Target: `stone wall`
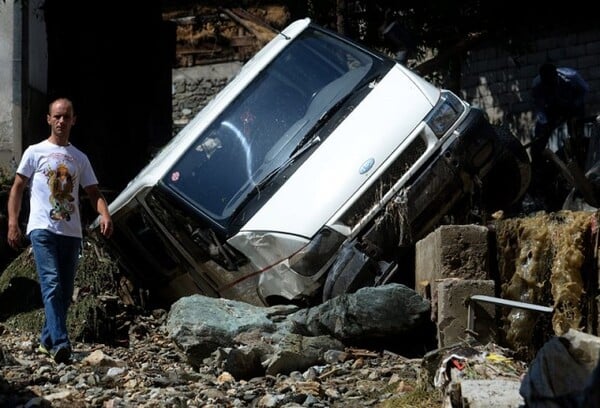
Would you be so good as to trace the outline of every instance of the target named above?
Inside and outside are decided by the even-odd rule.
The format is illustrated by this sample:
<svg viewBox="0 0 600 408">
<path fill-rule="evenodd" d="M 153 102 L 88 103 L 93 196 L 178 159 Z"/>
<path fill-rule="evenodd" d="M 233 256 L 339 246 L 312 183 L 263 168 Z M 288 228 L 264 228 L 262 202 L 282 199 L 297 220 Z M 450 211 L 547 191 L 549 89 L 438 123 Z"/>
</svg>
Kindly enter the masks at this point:
<svg viewBox="0 0 600 408">
<path fill-rule="evenodd" d="M 570 29 L 563 32 L 557 31 L 540 37 L 532 43 L 527 51 L 519 55 L 511 54 L 505 50 L 492 48 L 484 48 L 470 52 L 462 66 L 461 88 L 462 97 L 474 105 L 483 108 L 487 113 L 491 122 L 495 124 L 507 124 L 523 142 L 528 141 L 533 126 L 532 101 L 530 93 L 533 78 L 537 75 L 539 66 L 548 60 L 559 66 L 567 66 L 577 69 L 589 84 L 591 89 L 588 99 L 587 115 L 596 115 L 600 113 L 600 29 L 576 31 Z"/>
<path fill-rule="evenodd" d="M 172 96 L 173 135 L 177 134 L 201 109 L 205 107 L 210 100 L 241 70 L 242 62 L 230 62 L 217 64 L 175 69 L 173 73 Z"/>
</svg>

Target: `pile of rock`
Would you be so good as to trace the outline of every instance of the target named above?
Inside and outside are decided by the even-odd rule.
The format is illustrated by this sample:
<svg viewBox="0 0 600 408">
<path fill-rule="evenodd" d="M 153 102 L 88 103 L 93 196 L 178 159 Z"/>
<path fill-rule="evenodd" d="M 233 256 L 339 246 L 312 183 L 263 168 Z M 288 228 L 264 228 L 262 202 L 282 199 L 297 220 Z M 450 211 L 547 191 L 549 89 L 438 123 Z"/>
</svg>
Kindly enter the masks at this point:
<svg viewBox="0 0 600 408">
<path fill-rule="evenodd" d="M 55 407 L 164 407 L 168 406 L 207 407 L 329 407 L 336 406 L 357 407 L 374 406 L 384 401 L 401 398 L 421 398 L 423 408 L 440 405 L 440 394 L 417 390 L 421 359 L 408 359 L 392 352 L 377 352 L 359 349 L 329 350 L 321 356 L 323 363 L 284 374 L 264 375 L 246 379 L 237 378 L 225 369 L 232 348 L 218 348 L 199 364 L 191 364 L 187 355 L 169 337 L 167 329 L 167 314 L 156 312 L 149 316 L 139 316 L 130 328 L 131 338 L 129 347 L 112 347 L 101 344 L 75 343 L 73 364 L 56 364 L 35 352 L 37 343 L 35 334 L 4 329 L 0 336 L 0 406 Z"/>
</svg>

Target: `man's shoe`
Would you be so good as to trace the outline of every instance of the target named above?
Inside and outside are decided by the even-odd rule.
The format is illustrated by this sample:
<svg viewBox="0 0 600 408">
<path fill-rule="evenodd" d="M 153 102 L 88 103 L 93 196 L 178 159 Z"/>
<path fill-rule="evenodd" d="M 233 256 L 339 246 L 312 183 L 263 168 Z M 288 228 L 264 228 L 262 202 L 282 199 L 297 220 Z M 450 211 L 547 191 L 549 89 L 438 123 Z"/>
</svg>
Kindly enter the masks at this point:
<svg viewBox="0 0 600 408">
<path fill-rule="evenodd" d="M 67 363 L 70 361 L 71 353 L 70 349 L 67 347 L 60 347 L 54 352 L 53 357 L 54 361 L 58 364 L 63 363 Z"/>
<path fill-rule="evenodd" d="M 47 347 L 46 347 L 42 344 L 40 344 L 37 350 L 38 352 L 47 356 L 52 357 L 52 356 L 50 352 Z"/>
</svg>

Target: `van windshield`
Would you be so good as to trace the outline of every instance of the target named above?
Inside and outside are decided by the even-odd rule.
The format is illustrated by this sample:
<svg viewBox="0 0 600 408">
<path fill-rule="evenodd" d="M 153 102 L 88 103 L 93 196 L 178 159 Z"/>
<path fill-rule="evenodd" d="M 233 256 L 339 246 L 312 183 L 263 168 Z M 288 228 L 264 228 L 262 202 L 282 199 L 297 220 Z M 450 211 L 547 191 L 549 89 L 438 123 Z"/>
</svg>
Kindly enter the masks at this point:
<svg viewBox="0 0 600 408">
<path fill-rule="evenodd" d="M 315 28 L 309 28 L 295 39 L 262 71 L 197 139 L 165 176 L 163 182 L 195 208 L 211 218 L 216 223 L 224 226 L 228 218 L 265 177 L 272 175 L 297 149 L 298 144 L 306 142 L 306 136 L 326 113 L 340 101 L 375 77 L 383 75 L 392 66 L 389 62 L 325 31 Z"/>
</svg>

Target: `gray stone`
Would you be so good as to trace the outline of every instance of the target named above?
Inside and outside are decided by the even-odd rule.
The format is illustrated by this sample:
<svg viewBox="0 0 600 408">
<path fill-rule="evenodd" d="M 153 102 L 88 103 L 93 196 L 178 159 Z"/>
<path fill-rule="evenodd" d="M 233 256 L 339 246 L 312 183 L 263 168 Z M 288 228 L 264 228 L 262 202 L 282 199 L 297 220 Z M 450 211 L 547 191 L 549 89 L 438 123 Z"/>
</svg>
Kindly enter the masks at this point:
<svg viewBox="0 0 600 408">
<path fill-rule="evenodd" d="M 294 371 L 303 371 L 312 366 L 325 363 L 324 355 L 330 349 L 340 350 L 344 349 L 344 345 L 339 341 L 327 336 L 306 337 L 291 333 L 283 339 L 276 352 L 265 362 L 267 375 L 288 374 Z"/>
<path fill-rule="evenodd" d="M 421 327 L 424 320 L 428 320 L 431 307 L 429 302 L 407 286 L 396 283 L 375 287 L 365 287 L 352 294 L 343 294 L 315 307 L 303 309 L 289 316 L 295 324 L 296 330 L 303 334 L 316 335 L 329 335 L 343 342 L 347 341 L 358 342 L 362 340 L 414 335 L 413 331 Z"/>
<path fill-rule="evenodd" d="M 199 295 L 194 295 L 187 297 L 183 297 L 173 304 L 169 313 L 166 325 L 167 331 L 176 344 L 184 350 L 192 365 L 201 365 L 204 358 L 208 356 L 219 347 L 228 347 L 234 345 L 234 337 L 239 333 L 253 329 L 259 328 L 264 331 L 271 331 L 275 330 L 275 324 L 266 317 L 267 308 L 253 306 L 246 303 L 220 298 L 212 298 Z"/>
</svg>

